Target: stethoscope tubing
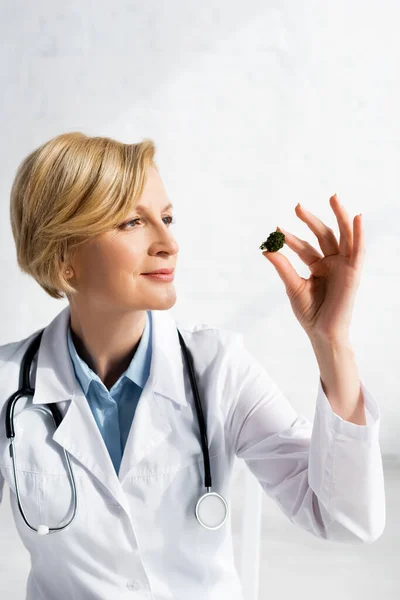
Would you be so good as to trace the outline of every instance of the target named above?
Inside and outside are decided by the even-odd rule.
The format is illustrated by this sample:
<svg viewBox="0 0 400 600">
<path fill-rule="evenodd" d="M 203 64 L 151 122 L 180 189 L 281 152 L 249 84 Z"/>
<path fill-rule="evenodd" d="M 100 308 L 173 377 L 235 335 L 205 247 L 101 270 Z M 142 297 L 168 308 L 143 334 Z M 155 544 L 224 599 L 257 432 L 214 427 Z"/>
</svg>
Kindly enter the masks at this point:
<svg viewBox="0 0 400 600">
<path fill-rule="evenodd" d="M 9 451 L 12 461 L 13 471 L 18 507 L 25 523 L 31 530 L 37 532 L 41 531 L 30 524 L 27 518 L 20 498 L 16 464 L 15 432 L 14 425 L 14 411 L 16 403 L 21 397 L 28 396 L 33 396 L 35 391 L 30 384 L 30 371 L 33 359 L 39 348 L 44 329 L 34 338 L 29 346 L 23 358 L 20 374 L 19 390 L 12 394 L 7 403 L 6 412 L 6 435 L 9 440 L 10 438 Z M 60 531 L 69 527 L 75 518 L 78 507 L 78 496 L 76 490 L 76 484 L 68 453 L 63 449 L 66 460 L 68 472 L 73 494 L 74 506 L 72 516 L 68 522 L 63 526 L 59 527 L 48 527 L 46 533 Z M 36 410 L 44 411 L 52 417 L 56 429 L 62 421 L 62 416 L 57 405 L 53 403 L 46 406 L 35 407 Z"/>
<path fill-rule="evenodd" d="M 201 496 L 197 502 L 195 512 L 197 520 L 207 529 L 216 529 L 223 525 L 228 515 L 228 505 L 225 499 L 220 495 L 211 491 L 212 484 L 210 460 L 206 427 L 193 364 L 193 358 L 183 339 L 179 330 L 177 329 L 181 347 L 184 354 L 194 397 L 199 426 L 205 473 L 204 484 L 207 492 Z M 20 371 L 19 389 L 11 395 L 7 402 L 5 419 L 6 435 L 9 440 L 9 451 L 12 462 L 18 506 L 25 523 L 32 530 L 39 533 L 43 530 L 37 529 L 31 525 L 26 517 L 20 498 L 16 466 L 16 459 L 14 417 L 15 406 L 18 400 L 25 396 L 33 396 L 36 390 L 30 386 L 30 370 L 35 355 L 39 348 L 44 330 L 43 328 L 30 344 L 23 358 Z M 217 526 L 208 526 L 201 519 L 199 515 L 199 506 L 204 499 L 211 496 L 216 497 L 224 503 L 225 516 Z M 70 526 L 75 517 L 78 505 L 78 499 L 74 474 L 71 465 L 68 452 L 63 448 L 66 461 L 74 499 L 74 507 L 71 519 L 63 527 L 49 527 L 43 526 L 45 533 L 60 531 Z M 56 403 L 49 403 L 46 407 L 42 406 L 34 408 L 51 414 L 56 430 L 62 421 L 62 416 Z"/>
</svg>

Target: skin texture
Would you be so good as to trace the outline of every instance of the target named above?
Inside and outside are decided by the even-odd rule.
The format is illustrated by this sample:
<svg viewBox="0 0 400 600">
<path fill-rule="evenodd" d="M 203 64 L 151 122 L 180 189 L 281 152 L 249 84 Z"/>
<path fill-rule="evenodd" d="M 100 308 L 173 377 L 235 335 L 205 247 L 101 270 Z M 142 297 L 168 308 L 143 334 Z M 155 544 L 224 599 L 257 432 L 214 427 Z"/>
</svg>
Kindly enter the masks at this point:
<svg viewBox="0 0 400 600">
<path fill-rule="evenodd" d="M 109 389 L 114 384 L 129 365 L 139 344 L 145 326 L 147 310 L 167 310 L 176 303 L 175 282 L 160 282 L 140 274 L 162 268 L 175 268 L 179 247 L 172 233 L 171 226 L 172 208 L 164 209 L 170 203 L 157 168 L 148 167 L 147 180 L 139 204 L 143 206 L 142 210 L 135 208 L 120 225 L 126 224 L 133 219 L 141 219 L 127 224 L 123 230 L 118 228 L 103 233 L 79 247 L 73 260 L 64 267 L 71 272 L 67 276 L 78 292 L 75 296 L 68 296 L 70 308 L 72 337 L 78 353 Z"/>
<path fill-rule="evenodd" d="M 365 243 L 361 215 L 357 215 L 351 220 L 345 208 L 339 201 L 335 193 L 330 199 L 330 205 L 336 217 L 340 232 L 340 240 L 336 238 L 334 231 L 317 217 L 298 204 L 295 208 L 297 216 L 306 224 L 317 237 L 321 252 L 306 241 L 281 228 L 277 228 L 285 235 L 286 243 L 310 269 L 312 275 L 307 279 L 299 276 L 287 258 L 279 252 L 270 253 L 266 251 L 262 253 L 274 266 L 283 282 L 295 316 L 307 334 L 309 338 L 342 339 L 347 342 L 355 297 L 360 282 L 365 252 Z"/>
<path fill-rule="evenodd" d="M 264 256 L 272 263 L 283 282 L 294 314 L 310 339 L 319 367 L 322 386 L 334 412 L 344 419 L 358 425 L 367 425 L 363 398 L 354 351 L 349 340 L 349 332 L 356 293 L 360 282 L 365 253 L 365 242 L 361 214 L 356 216 L 351 220 L 345 208 L 339 201 L 335 193 L 330 199 L 330 205 L 336 217 L 340 233 L 339 241 L 335 236 L 334 231 L 317 217 L 297 204 L 295 208 L 296 214 L 310 229 L 316 235 L 321 252 L 306 241 L 283 229 L 278 228 L 285 236 L 286 243 L 310 269 L 312 275 L 307 279 L 299 276 L 285 255 L 279 252 L 263 252 Z"/>
</svg>

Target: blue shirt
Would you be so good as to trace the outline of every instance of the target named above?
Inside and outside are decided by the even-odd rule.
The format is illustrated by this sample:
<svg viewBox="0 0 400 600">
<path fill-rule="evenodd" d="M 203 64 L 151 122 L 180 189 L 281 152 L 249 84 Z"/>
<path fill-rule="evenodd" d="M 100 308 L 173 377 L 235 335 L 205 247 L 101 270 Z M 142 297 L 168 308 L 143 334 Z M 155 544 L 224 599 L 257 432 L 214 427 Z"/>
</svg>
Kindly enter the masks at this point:
<svg viewBox="0 0 400 600">
<path fill-rule="evenodd" d="M 117 474 L 118 474 L 123 453 L 139 398 L 149 376 L 152 351 L 152 324 L 151 311 L 146 311 L 146 324 L 141 339 L 130 364 L 126 370 L 109 390 L 97 375 L 78 354 L 72 339 L 70 323 L 67 334 L 69 351 L 76 377 L 90 406 L 92 412 L 108 450 Z"/>
</svg>

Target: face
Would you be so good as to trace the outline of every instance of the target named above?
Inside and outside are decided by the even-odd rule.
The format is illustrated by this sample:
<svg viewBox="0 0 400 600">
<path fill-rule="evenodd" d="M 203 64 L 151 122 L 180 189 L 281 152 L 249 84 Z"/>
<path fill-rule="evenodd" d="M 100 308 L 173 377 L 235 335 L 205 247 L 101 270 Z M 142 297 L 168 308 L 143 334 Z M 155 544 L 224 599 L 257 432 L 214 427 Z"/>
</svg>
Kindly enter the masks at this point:
<svg viewBox="0 0 400 600">
<path fill-rule="evenodd" d="M 154 167 L 148 167 L 147 180 L 141 197 L 138 203 L 141 208 L 134 208 L 117 228 L 106 232 L 78 247 L 71 264 L 73 273 L 70 282 L 78 291 L 79 298 L 84 300 L 86 305 L 96 309 L 119 312 L 137 310 L 165 310 L 173 306 L 176 301 L 174 281 L 169 282 L 146 277 L 143 273 L 163 268 L 175 268 L 179 249 L 171 230 L 173 211 L 171 207 L 166 209 L 169 200 L 158 172 Z M 68 299 L 74 303 L 77 296 Z"/>
</svg>

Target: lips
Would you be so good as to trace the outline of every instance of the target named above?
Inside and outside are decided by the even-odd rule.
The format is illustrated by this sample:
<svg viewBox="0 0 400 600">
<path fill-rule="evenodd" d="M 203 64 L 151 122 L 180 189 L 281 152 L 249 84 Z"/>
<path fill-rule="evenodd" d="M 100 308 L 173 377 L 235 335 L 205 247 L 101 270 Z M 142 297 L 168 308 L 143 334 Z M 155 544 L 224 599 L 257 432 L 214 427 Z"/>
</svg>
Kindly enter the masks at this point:
<svg viewBox="0 0 400 600">
<path fill-rule="evenodd" d="M 171 269 L 162 268 L 164 269 L 161 269 L 153 271 L 146 273 L 142 273 L 145 274 L 170 274 L 174 273 L 174 268 L 169 268 Z"/>
</svg>

